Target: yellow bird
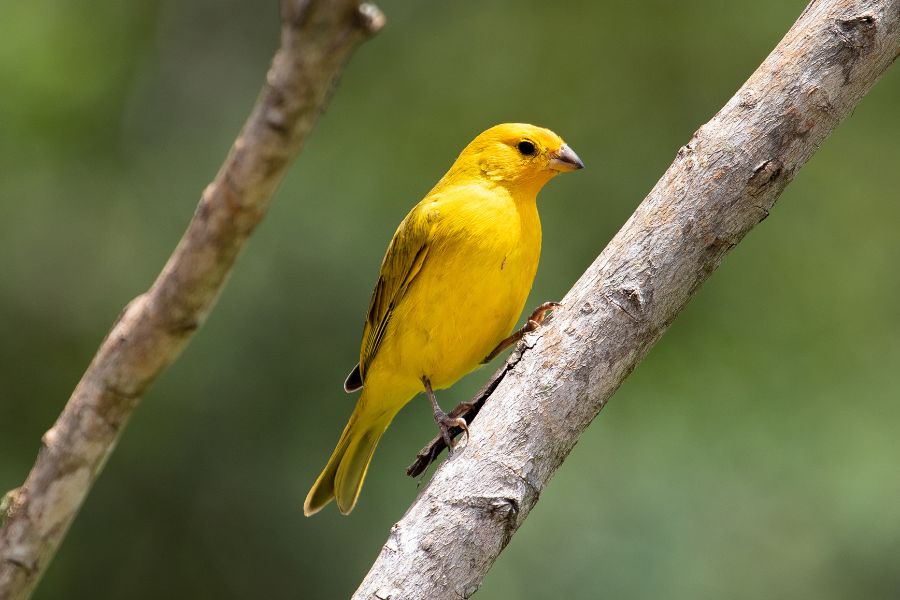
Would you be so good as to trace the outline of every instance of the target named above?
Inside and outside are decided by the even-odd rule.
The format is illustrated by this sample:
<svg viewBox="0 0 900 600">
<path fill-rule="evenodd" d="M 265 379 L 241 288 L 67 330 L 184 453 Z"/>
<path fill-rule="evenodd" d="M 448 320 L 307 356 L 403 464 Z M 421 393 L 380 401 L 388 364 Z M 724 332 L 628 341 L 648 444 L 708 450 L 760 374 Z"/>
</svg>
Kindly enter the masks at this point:
<svg viewBox="0 0 900 600">
<path fill-rule="evenodd" d="M 343 515 L 353 510 L 377 443 L 397 412 L 422 390 L 428 393 L 436 420 L 449 449 L 452 445 L 448 429 L 454 425 L 466 429 L 465 420 L 449 418 L 439 407 L 432 390 L 446 388 L 537 326 L 554 302 L 540 306 L 520 333 L 511 335 L 529 293 L 538 266 L 541 244 L 541 229 L 535 198 L 543 186 L 558 173 L 583 168 L 582 160 L 553 131 L 527 124 L 500 124 L 481 133 L 462 152 L 448 172 L 400 224 L 386 252 L 368 310 L 357 367 L 349 375 L 344 386 L 348 392 L 362 388 L 361 396 L 328 462 L 305 499 L 304 512 L 309 517 L 335 498 Z"/>
</svg>

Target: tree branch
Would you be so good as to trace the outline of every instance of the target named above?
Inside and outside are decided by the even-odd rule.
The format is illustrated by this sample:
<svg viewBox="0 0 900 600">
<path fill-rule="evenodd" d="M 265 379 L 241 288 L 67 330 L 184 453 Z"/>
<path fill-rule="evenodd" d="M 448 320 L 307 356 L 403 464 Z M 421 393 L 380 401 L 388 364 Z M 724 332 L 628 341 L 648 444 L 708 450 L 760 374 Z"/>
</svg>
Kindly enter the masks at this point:
<svg viewBox="0 0 900 600">
<path fill-rule="evenodd" d="M 502 369 L 463 449 L 443 464 L 391 533 L 377 560 L 353 597 L 357 599 L 453 599 L 470 597 L 525 518 L 581 434 L 705 280 L 746 233 L 767 216 L 779 194 L 900 53 L 900 0 L 814 0 L 770 55 L 732 99 L 678 151 L 674 162 L 628 221 L 563 300 L 564 307 L 530 339 L 513 366 Z"/>
<path fill-rule="evenodd" d="M 283 0 L 281 41 L 256 104 L 213 182 L 205 190 L 185 234 L 150 290 L 129 303 L 113 326 L 52 429 L 46 432 L 35 464 L 23 486 L 5 496 L 0 533 L 0 600 L 29 598 L 143 393 L 165 367 L 172 363 L 210 311 L 245 241 L 265 214 L 270 198 L 323 110 L 343 66 L 360 43 L 380 29 L 385 19 L 375 6 L 352 0 Z"/>
</svg>

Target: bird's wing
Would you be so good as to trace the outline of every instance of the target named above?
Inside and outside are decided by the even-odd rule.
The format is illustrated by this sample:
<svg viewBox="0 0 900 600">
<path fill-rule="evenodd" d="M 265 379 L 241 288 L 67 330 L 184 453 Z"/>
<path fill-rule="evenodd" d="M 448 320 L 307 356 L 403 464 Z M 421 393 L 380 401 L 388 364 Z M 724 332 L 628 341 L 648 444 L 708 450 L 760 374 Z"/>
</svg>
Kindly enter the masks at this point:
<svg viewBox="0 0 900 600">
<path fill-rule="evenodd" d="M 422 267 L 428 253 L 428 241 L 436 211 L 430 211 L 424 202 L 414 208 L 401 223 L 394 235 L 382 263 L 378 279 L 370 303 L 365 324 L 360 355 L 360 368 L 361 380 L 365 380 L 365 374 L 380 345 L 393 311 L 403 297 L 409 286 Z"/>
</svg>

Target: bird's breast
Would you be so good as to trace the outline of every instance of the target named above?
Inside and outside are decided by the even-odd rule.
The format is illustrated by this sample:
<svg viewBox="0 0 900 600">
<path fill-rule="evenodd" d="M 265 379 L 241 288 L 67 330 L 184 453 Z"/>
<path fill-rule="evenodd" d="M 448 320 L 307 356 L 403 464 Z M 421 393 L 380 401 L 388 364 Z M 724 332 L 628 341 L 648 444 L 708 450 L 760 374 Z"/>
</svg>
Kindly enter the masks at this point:
<svg viewBox="0 0 900 600">
<path fill-rule="evenodd" d="M 492 211 L 483 211 L 462 223 L 455 223 L 458 229 L 435 232 L 424 264 L 392 319 L 395 330 L 386 342 L 390 347 L 382 349 L 398 358 L 396 368 L 418 378 L 426 374 L 436 388 L 447 387 L 480 364 L 482 360 L 515 326 L 531 288 L 539 260 L 541 231 L 534 206 L 529 214 L 515 206 L 504 206 Z"/>
</svg>

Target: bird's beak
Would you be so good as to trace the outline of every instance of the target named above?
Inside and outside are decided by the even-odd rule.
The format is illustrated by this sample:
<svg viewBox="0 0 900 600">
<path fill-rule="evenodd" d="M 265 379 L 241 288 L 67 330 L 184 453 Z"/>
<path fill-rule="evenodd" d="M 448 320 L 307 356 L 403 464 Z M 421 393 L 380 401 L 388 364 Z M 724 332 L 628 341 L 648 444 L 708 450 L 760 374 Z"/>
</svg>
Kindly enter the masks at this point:
<svg viewBox="0 0 900 600">
<path fill-rule="evenodd" d="M 563 172 L 573 171 L 584 168 L 584 163 L 572 149 L 567 144 L 563 144 L 558 150 L 550 154 L 549 168 L 556 171 Z"/>
</svg>

